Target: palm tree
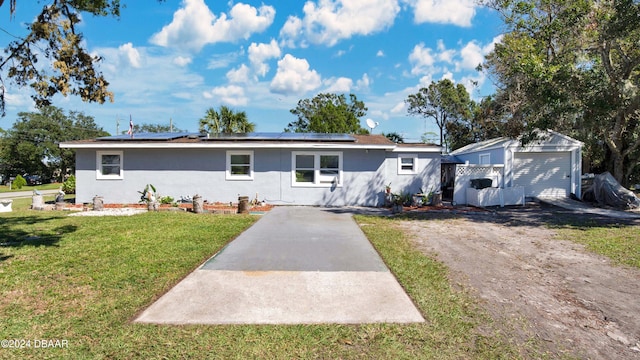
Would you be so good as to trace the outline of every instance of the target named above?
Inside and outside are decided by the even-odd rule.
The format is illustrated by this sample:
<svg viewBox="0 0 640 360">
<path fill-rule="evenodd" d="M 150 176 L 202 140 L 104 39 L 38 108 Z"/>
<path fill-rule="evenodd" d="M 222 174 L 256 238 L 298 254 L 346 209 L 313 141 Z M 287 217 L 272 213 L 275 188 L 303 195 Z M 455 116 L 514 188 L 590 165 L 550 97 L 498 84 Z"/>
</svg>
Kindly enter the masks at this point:
<svg viewBox="0 0 640 360">
<path fill-rule="evenodd" d="M 199 122 L 199 129 L 201 133 L 214 133 L 216 134 L 221 132 L 220 116 L 217 111 L 213 108 L 209 108 L 206 112 L 205 117 L 201 118 Z"/>
<path fill-rule="evenodd" d="M 200 119 L 199 126 L 200 132 L 213 133 L 213 134 L 228 133 L 247 133 L 255 131 L 255 123 L 249 122 L 245 111 L 235 112 L 226 106 L 221 106 L 218 112 L 212 108 L 207 109 L 206 116 Z"/>
<path fill-rule="evenodd" d="M 383 134 L 384 136 L 395 143 L 400 143 L 400 144 L 405 142 L 404 137 L 396 132 L 393 132 L 389 133 Z"/>
</svg>

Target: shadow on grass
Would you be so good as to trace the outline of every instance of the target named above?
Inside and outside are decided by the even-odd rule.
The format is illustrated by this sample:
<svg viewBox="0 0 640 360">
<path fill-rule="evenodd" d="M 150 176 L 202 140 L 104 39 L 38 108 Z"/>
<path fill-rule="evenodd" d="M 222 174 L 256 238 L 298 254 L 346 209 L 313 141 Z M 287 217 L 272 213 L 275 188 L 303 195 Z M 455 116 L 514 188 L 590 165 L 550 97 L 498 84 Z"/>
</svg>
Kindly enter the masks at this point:
<svg viewBox="0 0 640 360">
<path fill-rule="evenodd" d="M 580 213 L 551 205 L 541 204 L 528 204 L 524 206 L 519 206 L 499 208 L 490 208 L 483 211 L 471 211 L 457 210 L 449 211 L 424 211 L 410 212 L 394 215 L 394 218 L 412 220 L 447 219 L 464 218 L 474 222 L 499 224 L 510 227 L 529 226 L 545 226 L 556 229 L 566 228 L 577 229 L 586 229 L 598 227 L 615 227 L 640 226 L 640 219 L 618 219 L 594 214 Z"/>
<path fill-rule="evenodd" d="M 4 255 L 0 254 L 0 262 L 4 261 L 13 257 L 13 255 Z"/>
<path fill-rule="evenodd" d="M 47 221 L 60 219 L 56 217 L 23 216 L 23 217 L 4 218 L 0 226 L 0 247 L 16 247 L 31 246 L 35 247 L 44 246 L 56 246 L 60 239 L 66 234 L 71 233 L 77 230 L 77 226 L 71 225 L 66 225 L 53 228 L 44 225 Z M 29 228 L 34 225 L 39 225 L 43 223 L 42 229 L 38 229 L 38 226 L 34 226 L 33 230 Z M 8 259 L 0 256 L 0 261 Z"/>
</svg>

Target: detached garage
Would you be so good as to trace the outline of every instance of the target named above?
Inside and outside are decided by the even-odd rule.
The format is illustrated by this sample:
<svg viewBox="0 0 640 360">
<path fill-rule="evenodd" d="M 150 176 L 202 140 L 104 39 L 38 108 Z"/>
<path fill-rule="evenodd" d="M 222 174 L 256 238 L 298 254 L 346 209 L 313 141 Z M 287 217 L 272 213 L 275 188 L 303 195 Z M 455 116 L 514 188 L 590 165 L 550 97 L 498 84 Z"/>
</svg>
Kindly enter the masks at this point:
<svg viewBox="0 0 640 360">
<path fill-rule="evenodd" d="M 567 197 L 572 193 L 571 180 L 571 152 L 558 151 L 560 152 L 514 152 L 513 169 L 513 186 L 524 186 L 526 197 Z"/>
<path fill-rule="evenodd" d="M 547 131 L 544 139 L 522 147 L 519 140 L 506 138 L 499 138 L 468 145 L 451 153 L 459 160 L 461 164 L 456 165 L 456 176 L 453 200 L 458 203 L 467 203 L 466 194 L 466 189 L 472 186 L 471 180 L 482 178 L 492 178 L 492 187 L 503 188 L 522 187 L 526 197 L 535 198 L 556 198 L 569 197 L 572 193 L 579 198 L 581 194 L 581 150 L 583 144 L 579 141 L 553 131 Z"/>
</svg>

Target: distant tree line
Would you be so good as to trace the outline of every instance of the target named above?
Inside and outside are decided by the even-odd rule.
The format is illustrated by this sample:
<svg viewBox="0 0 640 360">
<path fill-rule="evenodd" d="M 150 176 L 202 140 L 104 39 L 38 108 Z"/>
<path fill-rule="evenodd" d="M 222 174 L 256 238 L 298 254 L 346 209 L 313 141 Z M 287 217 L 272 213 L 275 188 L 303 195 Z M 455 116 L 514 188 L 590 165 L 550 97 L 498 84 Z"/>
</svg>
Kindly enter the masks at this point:
<svg viewBox="0 0 640 360">
<path fill-rule="evenodd" d="M 97 125 L 93 118 L 82 113 L 71 111 L 65 114 L 62 109 L 48 105 L 37 112 L 21 112 L 11 128 L 3 132 L 0 141 L 0 157 L 1 171 L 5 177 L 28 174 L 34 174 L 55 180 L 61 180 L 67 168 L 72 174 L 75 169 L 75 151 L 58 147 L 60 142 L 93 138 L 110 135 Z"/>
</svg>

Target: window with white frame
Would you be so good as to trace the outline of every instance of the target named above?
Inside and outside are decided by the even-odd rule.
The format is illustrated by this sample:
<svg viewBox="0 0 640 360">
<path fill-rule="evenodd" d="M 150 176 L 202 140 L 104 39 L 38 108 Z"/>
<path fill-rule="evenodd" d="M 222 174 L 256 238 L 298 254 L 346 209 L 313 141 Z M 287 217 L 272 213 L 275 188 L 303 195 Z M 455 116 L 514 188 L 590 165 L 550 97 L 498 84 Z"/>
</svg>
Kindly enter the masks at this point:
<svg viewBox="0 0 640 360">
<path fill-rule="evenodd" d="M 123 179 L 123 151 L 97 151 L 96 178 L 99 179 L 106 180 L 111 179 Z"/>
<path fill-rule="evenodd" d="M 490 155 L 490 153 L 479 154 L 479 164 L 491 164 Z"/>
<path fill-rule="evenodd" d="M 226 180 L 253 180 L 253 170 L 254 156 L 253 151 L 247 151 L 235 150 L 233 151 L 227 151 L 226 162 Z"/>
<path fill-rule="evenodd" d="M 334 185 L 338 186 L 342 185 L 342 152 L 292 152 L 292 182 L 293 186 L 306 186 L 329 187 Z"/>
<path fill-rule="evenodd" d="M 417 171 L 417 155 L 413 154 L 398 154 L 398 174 L 415 174 Z"/>
</svg>

